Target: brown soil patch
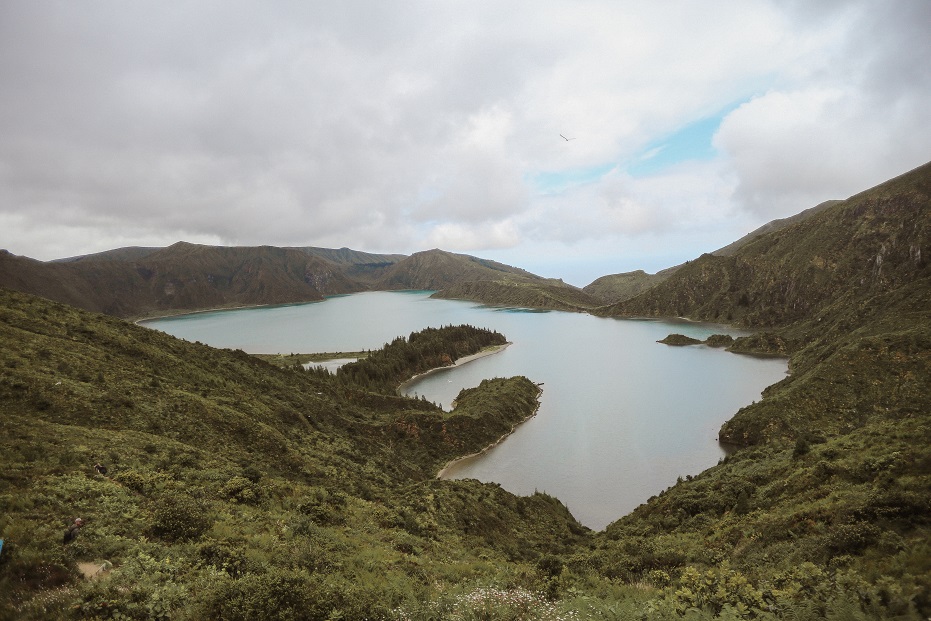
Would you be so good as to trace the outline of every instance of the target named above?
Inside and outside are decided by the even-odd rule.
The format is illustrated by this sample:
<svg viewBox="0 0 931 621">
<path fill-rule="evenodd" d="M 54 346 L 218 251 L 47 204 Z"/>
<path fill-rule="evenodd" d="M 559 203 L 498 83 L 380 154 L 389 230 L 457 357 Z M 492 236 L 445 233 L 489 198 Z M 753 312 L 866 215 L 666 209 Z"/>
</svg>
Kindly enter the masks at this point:
<svg viewBox="0 0 931 621">
<path fill-rule="evenodd" d="M 107 562 L 82 562 L 77 565 L 79 570 L 85 579 L 91 580 L 99 578 L 109 572 L 110 568 L 110 564 Z"/>
</svg>

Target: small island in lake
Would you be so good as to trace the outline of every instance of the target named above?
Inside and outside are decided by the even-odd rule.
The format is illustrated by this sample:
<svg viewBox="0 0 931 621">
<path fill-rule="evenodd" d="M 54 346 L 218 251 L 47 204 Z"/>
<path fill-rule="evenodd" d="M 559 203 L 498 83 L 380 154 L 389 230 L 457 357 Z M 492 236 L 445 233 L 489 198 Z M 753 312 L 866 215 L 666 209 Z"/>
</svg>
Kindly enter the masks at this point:
<svg viewBox="0 0 931 621">
<path fill-rule="evenodd" d="M 660 343 L 672 346 L 684 346 L 702 344 L 701 340 L 690 337 L 680 334 L 675 333 L 669 335 L 663 339 L 658 341 Z"/>
</svg>

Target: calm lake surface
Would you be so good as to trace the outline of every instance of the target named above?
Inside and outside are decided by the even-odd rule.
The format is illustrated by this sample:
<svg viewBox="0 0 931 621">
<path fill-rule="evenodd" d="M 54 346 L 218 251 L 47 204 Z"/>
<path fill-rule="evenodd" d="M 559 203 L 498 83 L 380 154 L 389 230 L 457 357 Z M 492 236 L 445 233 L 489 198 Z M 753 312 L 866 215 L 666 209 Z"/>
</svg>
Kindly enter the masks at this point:
<svg viewBox="0 0 931 621">
<path fill-rule="evenodd" d="M 372 292 L 329 298 L 326 302 L 203 313 L 141 322 L 147 326 L 192 341 L 254 353 L 311 353 L 378 349 L 391 340 L 428 327 L 465 324 L 497 330 L 514 343 L 502 352 L 425 376 L 408 387 L 409 395 L 424 396 L 448 409 L 461 388 L 474 386 L 486 378 L 522 375 L 544 385 L 539 412 L 504 441 L 481 456 L 457 463 L 445 476 L 495 482 L 517 495 L 543 491 L 559 498 L 583 524 L 599 530 L 674 483 L 679 476 L 693 475 L 717 463 L 725 453 L 715 439 L 720 425 L 741 407 L 759 399 L 761 390 L 786 376 L 786 360 L 736 355 L 704 346 L 670 347 L 655 342 L 674 332 L 702 339 L 714 333 L 740 334 L 720 325 L 674 322 L 603 319 L 583 314 L 489 307 L 469 302 L 429 299 L 429 292 L 413 292 Z"/>
</svg>

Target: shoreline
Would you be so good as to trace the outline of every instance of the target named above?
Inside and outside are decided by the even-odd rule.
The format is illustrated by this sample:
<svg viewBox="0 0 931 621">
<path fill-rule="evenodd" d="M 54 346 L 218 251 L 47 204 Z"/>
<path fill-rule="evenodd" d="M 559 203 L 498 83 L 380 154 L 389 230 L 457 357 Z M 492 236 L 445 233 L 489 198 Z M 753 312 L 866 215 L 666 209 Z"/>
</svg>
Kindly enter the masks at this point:
<svg viewBox="0 0 931 621">
<path fill-rule="evenodd" d="M 180 309 L 175 312 L 169 310 L 164 314 L 152 316 L 146 316 L 139 318 L 127 318 L 127 320 L 137 325 L 143 322 L 159 320 L 206 313 L 228 311 L 287 306 L 300 305 L 323 302 L 327 300 L 325 298 L 321 300 L 311 300 L 300 302 L 291 302 L 264 304 L 258 304 L 216 307 L 192 310 L 186 310 Z"/>
<path fill-rule="evenodd" d="M 525 418 L 513 425 L 509 431 L 487 446 L 477 452 L 455 458 L 446 463 L 443 467 L 437 474 L 435 478 L 442 481 L 450 468 L 461 462 L 479 457 L 483 455 L 500 444 L 511 435 L 515 432 L 517 428 L 537 415 L 540 407 L 539 395 L 544 391 L 537 383 L 538 391 L 537 395 L 538 397 L 537 404 L 532 413 Z"/>
<path fill-rule="evenodd" d="M 482 350 L 476 353 L 458 359 L 451 365 L 441 367 L 437 367 L 416 375 L 398 385 L 397 394 L 404 397 L 404 393 L 410 385 L 422 378 L 436 372 L 457 367 L 477 359 L 498 353 L 502 351 L 512 344 L 512 342 L 506 342 L 505 344 L 493 346 Z"/>
</svg>

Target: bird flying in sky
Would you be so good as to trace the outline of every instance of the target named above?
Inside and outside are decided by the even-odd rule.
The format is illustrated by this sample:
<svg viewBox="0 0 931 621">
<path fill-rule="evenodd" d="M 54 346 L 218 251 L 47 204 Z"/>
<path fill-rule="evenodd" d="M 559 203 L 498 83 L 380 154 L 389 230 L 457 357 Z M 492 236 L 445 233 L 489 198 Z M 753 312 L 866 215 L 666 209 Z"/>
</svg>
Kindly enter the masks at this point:
<svg viewBox="0 0 931 621">
<path fill-rule="evenodd" d="M 560 136 L 561 137 L 566 141 L 574 140 L 575 138 L 576 137 L 570 138 L 568 138 L 561 134 L 559 134 Z"/>
</svg>

